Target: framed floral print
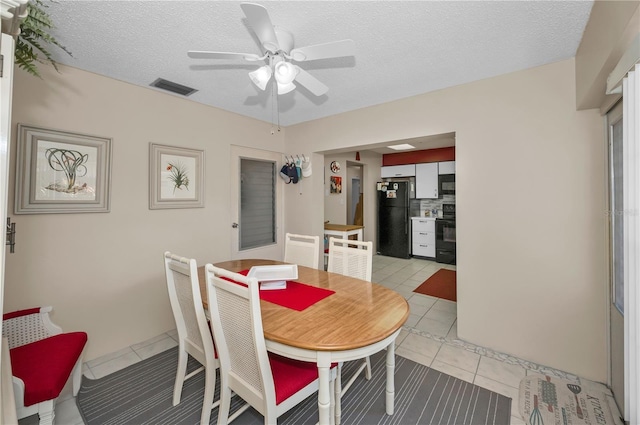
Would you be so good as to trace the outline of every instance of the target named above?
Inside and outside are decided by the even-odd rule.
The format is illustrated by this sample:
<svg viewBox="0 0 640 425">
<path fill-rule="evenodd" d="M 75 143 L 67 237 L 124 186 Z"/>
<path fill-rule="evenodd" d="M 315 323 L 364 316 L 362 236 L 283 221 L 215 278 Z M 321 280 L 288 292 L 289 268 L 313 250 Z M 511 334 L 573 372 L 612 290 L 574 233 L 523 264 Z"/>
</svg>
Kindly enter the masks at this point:
<svg viewBox="0 0 640 425">
<path fill-rule="evenodd" d="M 150 190 L 149 209 L 180 208 L 199 208 L 204 207 L 204 151 L 185 148 L 162 145 L 150 143 Z"/>
<path fill-rule="evenodd" d="M 111 138 L 101 137 L 18 124 L 16 173 L 15 214 L 64 213 L 109 212 L 110 204 L 111 152 Z"/>
</svg>

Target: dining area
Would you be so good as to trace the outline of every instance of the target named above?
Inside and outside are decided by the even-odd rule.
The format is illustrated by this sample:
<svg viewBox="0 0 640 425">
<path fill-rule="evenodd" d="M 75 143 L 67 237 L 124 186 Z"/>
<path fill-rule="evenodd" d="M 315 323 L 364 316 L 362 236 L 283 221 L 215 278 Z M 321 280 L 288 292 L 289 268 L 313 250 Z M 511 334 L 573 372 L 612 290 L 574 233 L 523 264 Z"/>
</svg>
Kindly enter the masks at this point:
<svg viewBox="0 0 640 425">
<path fill-rule="evenodd" d="M 362 277 L 351 278 L 335 271 L 346 268 L 337 245 L 330 267 L 325 271 L 296 257 L 309 248 L 293 241 L 282 261 L 254 259 L 198 264 L 194 259 L 160 251 L 165 267 L 156 266 L 165 274 L 155 282 L 165 295 L 170 316 L 178 308 L 169 330 L 84 363 L 81 385 L 76 397 L 64 391 L 55 403 L 56 424 L 83 425 L 159 423 L 256 425 L 266 423 L 289 425 L 327 423 L 358 424 L 381 423 L 400 425 L 474 423 L 492 425 L 520 423 L 513 403 L 516 389 L 502 390 L 491 383 L 494 378 L 513 386 L 511 380 L 495 375 L 495 360 L 455 348 L 457 341 L 437 341 L 420 333 L 413 326 L 417 303 L 430 300 L 421 294 L 407 295 L 403 285 L 392 285 L 402 276 L 417 273 L 421 279 L 432 270 L 413 270 L 422 264 L 373 255 L 372 284 L 367 280 L 368 258 L 359 251 L 349 262 L 352 272 L 365 271 Z M 287 281 L 287 290 L 260 290 L 261 283 L 250 285 L 252 278 L 265 279 L 264 269 L 298 270 L 297 278 Z M 219 300 L 230 299 L 216 288 L 224 285 L 244 306 Z M 392 296 L 401 306 L 398 312 L 390 308 L 388 294 L 402 294 L 406 301 Z M 38 414 L 19 420 L 19 425 L 38 424 Z M 455 369 L 453 364 L 475 371 L 476 380 Z M 405 301 L 409 303 L 409 318 L 404 321 Z M 206 291 L 211 280 L 215 300 Z M 349 282 L 360 282 L 355 286 L 344 287 Z M 440 300 L 432 307 L 439 310 Z"/>
<path fill-rule="evenodd" d="M 468 379 L 443 373 L 439 359 L 453 365 L 469 355 L 448 358 L 452 348 L 445 342 L 436 346 L 411 328 L 417 294 L 410 297 L 380 276 L 399 272 L 396 263 L 371 252 L 371 242 L 330 237 L 328 265 L 322 268 L 320 237 L 287 234 L 283 260 L 240 259 L 198 264 L 194 258 L 163 252 L 163 278 L 156 282 L 167 298 L 167 312 L 173 316 L 175 329 L 85 363 L 78 393 L 64 395 L 55 401 L 55 422 L 76 425 L 163 423 L 190 424 L 356 424 L 383 423 L 399 425 L 412 424 L 509 423 L 511 399 L 471 383 Z M 19 425 L 39 424 L 37 414 L 19 420 Z M 426 355 L 438 353 L 431 368 Z"/>
<path fill-rule="evenodd" d="M 316 422 L 322 424 L 341 424 L 343 414 L 342 399 L 356 379 L 366 382 L 372 378 L 370 356 L 384 356 L 384 413 L 394 415 L 395 387 L 395 341 L 409 315 L 409 304 L 399 293 L 371 282 L 372 244 L 368 242 L 330 238 L 327 272 L 320 267 L 320 239 L 316 236 L 286 234 L 284 261 L 260 259 L 242 259 L 197 265 L 195 260 L 168 252 L 164 254 L 167 286 L 178 334 L 178 356 L 173 397 L 173 406 L 180 405 L 182 388 L 186 380 L 204 371 L 205 381 L 200 423 L 209 424 L 212 411 L 217 413 L 217 424 L 230 423 L 250 407 L 263 416 L 265 424 L 277 423 L 279 417 L 313 395 L 317 404 Z M 187 361 L 196 359 L 201 367 L 187 374 Z M 245 404 L 241 408 L 231 409 L 232 398 Z"/>
</svg>

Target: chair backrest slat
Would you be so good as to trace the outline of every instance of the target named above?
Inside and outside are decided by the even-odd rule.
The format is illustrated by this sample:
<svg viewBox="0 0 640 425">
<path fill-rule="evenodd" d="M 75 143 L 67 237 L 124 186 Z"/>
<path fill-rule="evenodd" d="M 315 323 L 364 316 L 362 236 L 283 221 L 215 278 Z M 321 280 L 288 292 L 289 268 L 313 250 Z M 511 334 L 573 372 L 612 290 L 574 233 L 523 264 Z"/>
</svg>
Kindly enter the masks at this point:
<svg viewBox="0 0 640 425">
<path fill-rule="evenodd" d="M 303 266 L 318 269 L 319 264 L 320 244 L 320 240 L 319 236 L 312 236 L 287 233 L 285 239 L 285 249 L 284 262 Z"/>
<path fill-rule="evenodd" d="M 329 241 L 329 250 L 327 271 L 337 273 L 371 282 L 372 268 L 372 261 L 373 249 L 372 242 L 368 242 L 335 238 L 331 237 Z"/>
</svg>

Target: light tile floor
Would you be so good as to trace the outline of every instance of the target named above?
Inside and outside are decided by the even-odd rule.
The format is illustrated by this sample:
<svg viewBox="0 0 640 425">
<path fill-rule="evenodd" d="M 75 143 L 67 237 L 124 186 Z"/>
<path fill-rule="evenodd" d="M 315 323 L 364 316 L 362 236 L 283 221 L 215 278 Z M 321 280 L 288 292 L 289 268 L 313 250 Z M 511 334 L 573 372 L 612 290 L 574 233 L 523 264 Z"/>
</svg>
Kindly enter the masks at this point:
<svg viewBox="0 0 640 425">
<path fill-rule="evenodd" d="M 470 344 L 458 339 L 456 329 L 456 302 L 413 293 L 414 289 L 440 268 L 456 269 L 455 267 L 421 259 L 402 259 L 380 256 L 374 256 L 372 281 L 379 283 L 400 293 L 408 300 L 411 314 L 396 343 L 396 354 L 407 358 L 458 378 L 512 398 L 511 425 L 520 425 L 525 423 L 518 411 L 518 388 L 520 380 L 529 374 L 546 373 L 570 379 L 578 379 L 572 375 Z M 85 375 L 90 378 L 97 379 L 154 355 L 177 345 L 177 334 L 173 331 L 85 363 Z M 73 396 L 61 396 L 56 407 L 56 420 L 58 424 L 79 425 L 83 424 Z M 20 421 L 20 425 L 30 424 L 29 417 Z"/>
</svg>

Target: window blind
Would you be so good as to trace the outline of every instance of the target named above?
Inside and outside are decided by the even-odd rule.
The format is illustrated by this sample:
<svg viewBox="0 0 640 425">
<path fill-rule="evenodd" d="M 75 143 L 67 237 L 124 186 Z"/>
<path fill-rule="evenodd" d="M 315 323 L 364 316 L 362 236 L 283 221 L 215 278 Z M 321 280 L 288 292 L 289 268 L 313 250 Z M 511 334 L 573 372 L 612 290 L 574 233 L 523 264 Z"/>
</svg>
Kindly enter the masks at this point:
<svg viewBox="0 0 640 425">
<path fill-rule="evenodd" d="M 240 166 L 240 250 L 255 248 L 276 243 L 276 221 L 275 201 L 276 166 L 275 162 L 249 159 L 241 159 Z"/>
</svg>

